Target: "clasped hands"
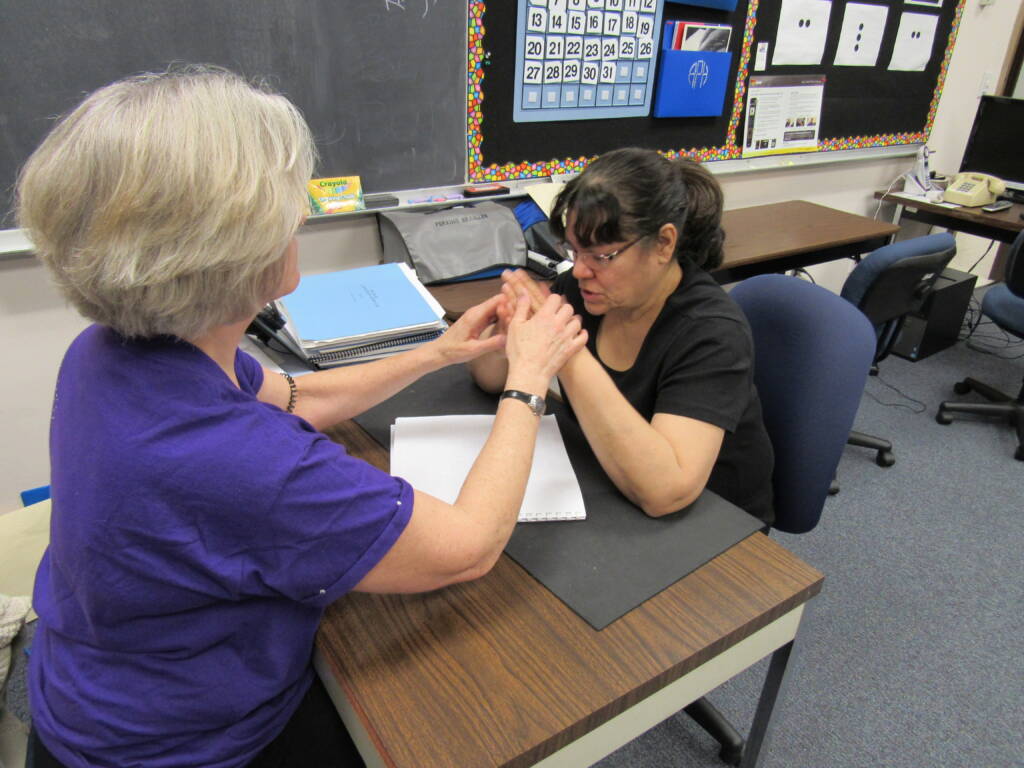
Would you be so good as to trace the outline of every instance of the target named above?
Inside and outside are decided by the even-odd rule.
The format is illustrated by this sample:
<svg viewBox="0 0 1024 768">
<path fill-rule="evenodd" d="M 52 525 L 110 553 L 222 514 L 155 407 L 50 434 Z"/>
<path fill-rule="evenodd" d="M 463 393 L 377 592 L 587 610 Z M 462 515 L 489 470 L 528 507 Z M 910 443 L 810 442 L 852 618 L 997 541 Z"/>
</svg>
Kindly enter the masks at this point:
<svg viewBox="0 0 1024 768">
<path fill-rule="evenodd" d="M 502 300 L 497 309 L 498 319 L 498 332 L 503 333 L 507 328 L 510 320 L 521 302 L 527 304 L 527 317 L 531 316 L 542 308 L 552 295 L 546 284 L 539 283 L 530 277 L 525 270 L 504 270 L 502 274 Z M 558 296 L 559 304 L 567 305 L 563 298 Z"/>
<path fill-rule="evenodd" d="M 580 319 L 565 300 L 532 279 L 522 270 L 506 270 L 502 275 L 502 292 L 488 300 L 471 308 L 438 340 L 443 355 L 448 363 L 466 362 L 485 354 L 503 351 L 508 360 L 510 373 L 517 368 L 551 378 L 587 343 L 587 333 L 582 328 Z"/>
</svg>

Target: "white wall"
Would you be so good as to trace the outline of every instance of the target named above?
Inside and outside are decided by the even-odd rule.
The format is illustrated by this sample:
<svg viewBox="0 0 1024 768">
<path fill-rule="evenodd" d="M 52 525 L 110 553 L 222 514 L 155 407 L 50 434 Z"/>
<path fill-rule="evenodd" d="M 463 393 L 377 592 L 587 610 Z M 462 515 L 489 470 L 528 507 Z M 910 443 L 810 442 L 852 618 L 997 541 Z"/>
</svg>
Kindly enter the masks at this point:
<svg viewBox="0 0 1024 768">
<path fill-rule="evenodd" d="M 0 511 L 19 506 L 18 491 L 48 483 L 47 433 L 52 392 L 59 361 L 69 341 L 86 325 L 54 292 L 41 268 L 31 257 L 0 261 L 0 357 L 4 362 L 0 385 L 0 418 L 6 438 L 0 446 Z M 956 170 L 973 119 L 979 87 L 987 73 L 998 79 L 1021 9 L 1021 0 L 995 0 L 995 4 L 981 9 L 978 0 L 968 1 L 929 146 L 936 152 L 932 168 L 943 172 Z M 874 215 L 878 206 L 871 196 L 874 190 L 886 187 L 911 164 L 909 158 L 815 166 L 799 170 L 761 171 L 722 176 L 728 208 L 802 198 L 859 214 Z M 313 273 L 340 267 L 374 263 L 378 257 L 376 228 L 370 216 L 324 225 L 309 225 L 300 233 L 301 263 L 304 272 Z M 851 266 L 847 261 L 815 268 L 817 281 L 837 290 Z M 973 238 L 962 238 L 961 250 L 979 253 Z M 89 446 L 83 450 L 102 450 L 102 446 Z M 985 262 L 976 271 L 987 274 Z"/>
</svg>

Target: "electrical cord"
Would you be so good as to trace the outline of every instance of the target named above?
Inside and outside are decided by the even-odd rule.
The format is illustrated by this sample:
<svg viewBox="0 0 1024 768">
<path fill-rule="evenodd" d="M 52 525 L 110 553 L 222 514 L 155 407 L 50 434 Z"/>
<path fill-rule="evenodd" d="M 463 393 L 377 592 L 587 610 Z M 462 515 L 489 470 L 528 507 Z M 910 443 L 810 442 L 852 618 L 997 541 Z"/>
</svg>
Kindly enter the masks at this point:
<svg viewBox="0 0 1024 768">
<path fill-rule="evenodd" d="M 984 319 L 979 302 L 972 293 L 958 337 L 958 341 L 965 341 L 969 340 Z"/>
<path fill-rule="evenodd" d="M 995 243 L 995 241 L 991 240 L 988 246 L 982 254 L 976 261 L 967 271 L 968 273 L 972 273 L 973 271 L 988 254 L 991 249 Z"/>
<path fill-rule="evenodd" d="M 894 392 L 903 399 L 907 400 L 911 404 L 896 402 L 885 402 L 873 393 L 865 389 L 864 393 L 878 404 L 886 407 L 903 408 L 917 414 L 923 413 L 927 407 L 925 403 L 914 398 L 908 395 L 886 380 L 880 374 L 873 377 L 883 385 Z"/>
<path fill-rule="evenodd" d="M 1008 360 L 1016 360 L 1024 357 L 1024 350 L 1017 354 L 1004 355 L 999 352 L 1006 350 L 1016 350 L 1022 348 L 1024 340 L 1013 337 L 984 315 L 981 310 L 981 304 L 976 296 L 972 294 L 958 337 L 958 341 L 964 342 L 966 347 L 979 353 L 991 355 Z M 984 326 L 982 333 L 977 331 Z"/>
<path fill-rule="evenodd" d="M 890 193 L 895 184 L 902 180 L 904 180 L 907 175 L 906 173 L 902 173 L 893 180 L 880 198 L 874 214 L 873 219 L 877 221 L 884 198 L 884 197 Z"/>
<path fill-rule="evenodd" d="M 798 277 L 802 276 L 808 281 L 813 284 L 817 284 L 813 277 L 806 269 L 802 268 L 799 268 L 791 270 L 792 275 Z"/>
<path fill-rule="evenodd" d="M 1012 339 L 1010 334 L 997 326 L 991 320 L 986 320 L 986 325 L 992 325 L 996 332 L 988 332 L 977 334 L 971 339 L 967 341 L 966 346 L 970 349 L 979 353 L 993 356 L 1006 360 L 1016 360 L 1024 357 L 1024 350 L 1018 352 L 1024 345 L 1024 340 Z M 1002 351 L 1013 350 L 1017 354 L 1000 354 Z"/>
</svg>

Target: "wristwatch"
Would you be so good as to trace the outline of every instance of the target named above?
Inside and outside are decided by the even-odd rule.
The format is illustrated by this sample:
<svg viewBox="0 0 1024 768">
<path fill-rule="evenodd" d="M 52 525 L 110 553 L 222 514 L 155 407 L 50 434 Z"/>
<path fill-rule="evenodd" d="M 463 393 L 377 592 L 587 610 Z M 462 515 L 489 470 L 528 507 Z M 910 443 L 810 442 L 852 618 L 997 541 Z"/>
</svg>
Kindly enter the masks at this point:
<svg viewBox="0 0 1024 768">
<path fill-rule="evenodd" d="M 500 399 L 510 398 L 521 401 L 527 405 L 535 415 L 539 417 L 543 415 L 545 410 L 545 400 L 541 396 L 526 393 L 518 390 L 510 389 L 505 391 L 501 394 Z"/>
</svg>

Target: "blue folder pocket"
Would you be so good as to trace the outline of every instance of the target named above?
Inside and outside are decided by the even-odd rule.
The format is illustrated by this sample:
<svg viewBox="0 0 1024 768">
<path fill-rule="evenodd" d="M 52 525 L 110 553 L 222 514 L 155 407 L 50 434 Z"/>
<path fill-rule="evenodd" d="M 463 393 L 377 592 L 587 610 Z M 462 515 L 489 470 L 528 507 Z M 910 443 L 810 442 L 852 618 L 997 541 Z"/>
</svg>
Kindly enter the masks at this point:
<svg viewBox="0 0 1024 768">
<path fill-rule="evenodd" d="M 660 72 L 657 80 L 653 111 L 653 117 L 684 117 L 717 116 L 722 114 L 732 54 L 725 51 L 713 52 L 678 50 L 662 50 L 660 54 Z"/>
<path fill-rule="evenodd" d="M 685 5 L 706 7 L 720 10 L 731 11 L 735 10 L 737 4 L 736 0 L 669 0 L 667 1 Z"/>
</svg>

